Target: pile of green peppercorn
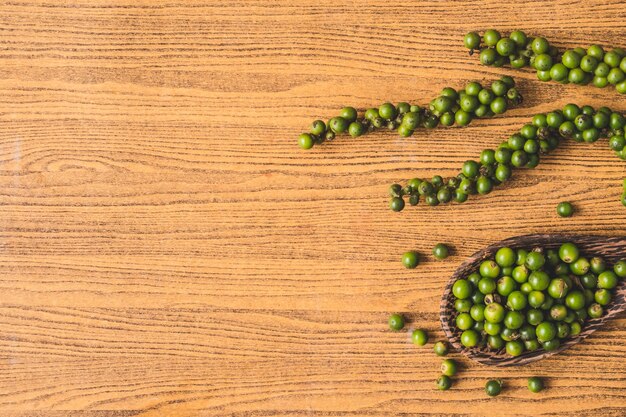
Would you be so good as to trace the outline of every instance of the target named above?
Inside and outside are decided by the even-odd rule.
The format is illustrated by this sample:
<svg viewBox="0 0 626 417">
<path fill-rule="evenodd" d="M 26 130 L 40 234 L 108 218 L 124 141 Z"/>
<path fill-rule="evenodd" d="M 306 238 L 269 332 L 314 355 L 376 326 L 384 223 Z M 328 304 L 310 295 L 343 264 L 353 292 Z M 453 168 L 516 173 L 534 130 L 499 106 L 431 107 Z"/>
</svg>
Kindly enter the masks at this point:
<svg viewBox="0 0 626 417">
<path fill-rule="evenodd" d="M 512 175 L 513 169 L 523 167 L 534 168 L 539 164 L 541 156 L 555 149 L 564 139 L 571 139 L 577 142 L 594 142 L 603 137 L 608 137 L 609 146 L 619 158 L 626 160 L 626 138 L 625 133 L 626 119 L 622 113 L 615 112 L 606 106 L 596 110 L 590 106 L 579 107 L 575 104 L 566 104 L 563 109 L 536 115 L 516 133 L 512 135 L 495 149 L 485 149 L 481 153 L 478 161 L 469 160 L 464 163 L 461 172 L 457 176 L 445 179 L 437 174 L 430 180 L 417 178 L 411 179 L 404 187 L 399 184 L 392 184 L 389 189 L 391 211 L 401 211 L 405 206 L 404 196 L 408 199 L 409 205 L 417 205 L 422 198 L 430 207 L 453 201 L 463 203 L 473 194 L 488 194 L 497 186 L 507 181 Z M 621 200 L 622 204 L 626 206 L 626 179 Z"/>
<path fill-rule="evenodd" d="M 450 126 L 456 124 L 460 126 L 466 126 L 475 118 L 487 118 L 505 112 L 511 104 L 519 104 L 522 100 L 520 93 L 514 88 L 515 82 L 511 77 L 505 76 L 488 87 L 482 87 L 478 82 L 471 82 L 463 89 L 458 91 L 450 87 L 444 88 L 438 97 L 432 100 L 427 108 L 403 102 L 394 105 L 390 103 L 384 103 L 380 107 L 367 109 L 362 117 L 358 117 L 358 111 L 352 107 L 346 107 L 341 110 L 339 115 L 330 119 L 327 123 L 321 120 L 315 120 L 311 125 L 309 133 L 302 133 L 298 138 L 298 144 L 303 149 L 309 149 L 318 144 L 334 139 L 337 134 L 347 133 L 353 137 L 358 137 L 368 132 L 383 128 L 397 131 L 401 137 L 410 137 L 416 129 L 423 128 L 433 129 L 439 125 Z"/>
<path fill-rule="evenodd" d="M 562 52 L 551 44 L 543 37 L 529 38 L 524 32 L 517 30 L 504 37 L 497 30 L 491 29 L 484 32 L 482 37 L 476 32 L 470 32 L 464 36 L 464 45 L 469 49 L 471 54 L 476 50 L 480 51 L 479 56 L 480 62 L 484 65 L 499 67 L 509 63 L 511 67 L 517 69 L 529 66 L 536 69 L 538 79 L 542 81 L 549 81 L 553 80 L 565 84 L 571 83 L 582 85 L 592 84 L 597 87 L 602 88 L 609 84 L 614 85 L 619 94 L 626 94 L 626 51 L 620 48 L 615 48 L 610 51 L 605 51 L 600 45 L 593 45 L 586 49 L 579 47 Z"/>
<path fill-rule="evenodd" d="M 563 243 L 558 250 L 535 248 L 529 251 L 524 249 L 499 248 L 493 259 L 483 261 L 476 272 L 454 282 L 452 289 L 455 313 L 453 317 L 454 325 L 462 345 L 467 348 L 478 348 L 485 347 L 491 350 L 504 351 L 511 356 L 519 356 L 525 351 L 541 349 L 548 351 L 556 350 L 566 338 L 579 334 L 588 318 L 594 319 L 602 316 L 605 308 L 610 302 L 619 280 L 626 277 L 626 260 L 619 261 L 612 267 L 600 257 L 586 258 L 573 243 Z"/>
</svg>

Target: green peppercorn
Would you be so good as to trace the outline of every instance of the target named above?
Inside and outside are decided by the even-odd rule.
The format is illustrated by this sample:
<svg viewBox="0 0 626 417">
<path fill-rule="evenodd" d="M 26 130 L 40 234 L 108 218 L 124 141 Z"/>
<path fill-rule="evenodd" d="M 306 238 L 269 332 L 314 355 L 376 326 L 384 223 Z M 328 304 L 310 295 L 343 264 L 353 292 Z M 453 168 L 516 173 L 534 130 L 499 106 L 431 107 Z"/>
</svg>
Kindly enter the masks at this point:
<svg viewBox="0 0 626 417">
<path fill-rule="evenodd" d="M 405 102 L 399 102 L 397 105 L 397 110 L 400 115 L 404 115 L 406 113 L 410 112 L 410 104 Z"/>
<path fill-rule="evenodd" d="M 331 118 L 329 122 L 329 126 L 332 130 L 334 132 L 340 134 L 338 133 L 343 133 L 348 129 L 349 123 L 347 120 L 340 116 L 339 117 L 335 117 Z"/>
<path fill-rule="evenodd" d="M 479 176 L 476 182 L 476 189 L 479 194 L 488 194 L 493 188 L 493 183 L 490 178 L 480 175 L 482 176 Z"/>
<path fill-rule="evenodd" d="M 363 124 L 357 121 L 355 121 L 349 124 L 348 130 L 349 134 L 353 137 L 358 137 L 364 134 L 365 132 L 365 128 Z"/>
<path fill-rule="evenodd" d="M 500 273 L 500 267 L 495 261 L 491 260 L 485 260 L 480 264 L 479 271 L 481 276 L 488 278 L 494 279 L 498 277 Z"/>
<path fill-rule="evenodd" d="M 486 383 L 485 388 L 485 390 L 488 396 L 494 397 L 500 394 L 502 390 L 502 385 L 501 381 L 495 380 L 490 380 Z"/>
<path fill-rule="evenodd" d="M 502 305 L 494 302 L 487 305 L 484 310 L 484 314 L 486 322 L 495 323 L 499 323 L 503 321 L 505 316 L 505 311 Z"/>
<path fill-rule="evenodd" d="M 460 313 L 465 312 L 470 312 L 471 308 L 473 305 L 473 301 L 470 299 L 456 299 L 454 303 L 455 309 L 456 311 Z"/>
<path fill-rule="evenodd" d="M 298 145 L 303 149 L 307 150 L 312 148 L 314 144 L 314 140 L 312 135 L 307 133 L 302 133 L 298 138 Z"/>
<path fill-rule="evenodd" d="M 481 39 L 479 34 L 475 32 L 470 32 L 465 35 L 464 39 L 464 43 L 465 47 L 472 50 L 474 49 L 478 49 L 480 45 Z"/>
<path fill-rule="evenodd" d="M 579 249 L 572 243 L 565 243 L 559 247 L 559 256 L 562 261 L 566 263 L 570 264 L 578 260 L 579 256 Z"/>
<path fill-rule="evenodd" d="M 536 309 L 531 309 L 527 311 L 526 316 L 527 322 L 531 325 L 536 326 L 543 322 L 544 318 L 544 314 L 543 314 L 542 310 Z"/>
<path fill-rule="evenodd" d="M 462 345 L 468 348 L 471 348 L 477 346 L 480 340 L 480 337 L 478 333 L 474 330 L 465 330 L 461 335 L 460 340 Z"/>
<path fill-rule="evenodd" d="M 541 342 L 546 342 L 551 340 L 555 338 L 557 333 L 556 327 L 553 323 L 549 322 L 542 322 L 537 325 L 536 330 L 536 335 L 537 339 Z"/>
<path fill-rule="evenodd" d="M 521 49 L 522 48 L 526 47 L 528 40 L 526 35 L 523 31 L 517 30 L 510 33 L 509 38 L 514 41 L 517 47 Z"/>
<path fill-rule="evenodd" d="M 454 283 L 452 287 L 452 291 L 455 297 L 461 299 L 465 299 L 470 297 L 472 293 L 472 287 L 468 280 L 463 279 L 459 279 Z"/>
<path fill-rule="evenodd" d="M 573 208 L 572 204 L 568 202 L 560 202 L 557 206 L 556 210 L 558 215 L 562 217 L 571 217 L 574 211 Z"/>
<path fill-rule="evenodd" d="M 538 393 L 544 389 L 544 384 L 542 380 L 540 378 L 536 377 L 530 377 L 527 382 L 528 388 L 531 392 L 536 393 Z"/>
<path fill-rule="evenodd" d="M 428 335 L 425 331 L 420 329 L 417 329 L 412 332 L 412 339 L 413 343 L 419 346 L 423 346 L 427 343 L 428 339 Z"/>
<path fill-rule="evenodd" d="M 403 199 L 399 197 L 395 197 L 391 199 L 390 204 L 390 209 L 397 212 L 402 210 L 404 208 L 405 204 Z"/>
<path fill-rule="evenodd" d="M 582 327 L 580 323 L 578 322 L 574 322 L 570 324 L 570 335 L 572 336 L 576 336 L 580 334 L 582 330 Z"/>
<path fill-rule="evenodd" d="M 484 65 L 493 65 L 496 61 L 497 57 L 497 53 L 494 49 L 486 48 L 480 51 L 479 58 L 480 62 Z"/>
<path fill-rule="evenodd" d="M 604 271 L 598 275 L 597 280 L 597 287 L 604 289 L 612 289 L 616 287 L 618 282 L 618 276 L 612 271 Z"/>
<path fill-rule="evenodd" d="M 587 259 L 583 257 L 579 257 L 578 259 L 570 264 L 570 271 L 574 274 L 580 276 L 585 275 L 588 271 L 590 267 L 590 263 Z"/>
<path fill-rule="evenodd" d="M 433 347 L 434 351 L 437 356 L 444 356 L 448 354 L 449 348 L 448 343 L 444 341 L 439 341 L 435 343 Z"/>
<path fill-rule="evenodd" d="M 447 390 L 452 386 L 452 382 L 451 378 L 445 375 L 441 375 L 436 381 L 436 385 L 439 390 Z"/>
<path fill-rule="evenodd" d="M 442 363 L 441 367 L 441 371 L 442 375 L 444 375 L 450 377 L 454 376 L 457 372 L 457 363 L 452 359 L 445 359 Z"/>
<path fill-rule="evenodd" d="M 395 313 L 397 314 L 392 314 L 389 318 L 388 323 L 391 330 L 397 331 L 401 330 L 404 326 L 404 318 L 402 315 Z"/>
<path fill-rule="evenodd" d="M 413 269 L 417 267 L 419 263 L 419 257 L 417 253 L 413 251 L 407 251 L 409 252 L 405 252 L 402 256 L 402 262 L 406 269 Z"/>
<path fill-rule="evenodd" d="M 490 107 L 491 111 L 496 114 L 500 114 L 504 113 L 507 109 L 507 104 L 506 100 L 502 97 L 497 97 L 491 102 Z"/>
<path fill-rule="evenodd" d="M 614 272 L 618 277 L 622 278 L 626 278 L 626 260 L 619 260 L 614 266 Z"/>
<path fill-rule="evenodd" d="M 596 303 L 592 303 L 588 308 L 587 312 L 589 317 L 593 319 L 601 317 L 603 313 L 603 308 L 600 304 Z"/>
<path fill-rule="evenodd" d="M 433 249 L 433 253 L 434 257 L 441 260 L 447 258 L 449 254 L 449 250 L 447 246 L 446 245 L 442 243 L 438 243 Z"/>
<path fill-rule="evenodd" d="M 367 109 L 364 115 L 364 117 L 366 120 L 373 121 L 378 118 L 380 117 L 378 110 L 379 109 L 374 108 L 370 108 L 368 109 Z"/>
<path fill-rule="evenodd" d="M 569 70 L 566 66 L 561 63 L 558 63 L 554 65 L 549 69 L 549 74 L 551 79 L 560 82 L 568 79 L 569 74 Z"/>
<path fill-rule="evenodd" d="M 583 293 L 580 291 L 577 290 L 570 292 L 567 296 L 565 301 L 568 308 L 575 310 L 581 309 L 585 307 L 585 299 Z"/>
<path fill-rule="evenodd" d="M 609 304 L 611 300 L 612 296 L 612 294 L 609 290 L 605 289 L 598 289 L 594 294 L 594 301 L 602 306 L 605 306 Z"/>
<path fill-rule="evenodd" d="M 533 251 L 533 252 L 528 253 L 525 264 L 531 271 L 535 271 L 540 269 L 545 263 L 545 258 L 543 254 L 542 253 Z"/>
<path fill-rule="evenodd" d="M 508 267 L 514 265 L 516 260 L 516 254 L 513 249 L 506 247 L 498 249 L 495 255 L 495 260 L 498 265 L 502 267 Z"/>
<path fill-rule="evenodd" d="M 390 120 L 394 119 L 397 115 L 397 111 L 395 107 L 390 103 L 384 103 L 384 104 L 380 106 L 378 110 L 381 118 L 388 120 Z"/>
</svg>

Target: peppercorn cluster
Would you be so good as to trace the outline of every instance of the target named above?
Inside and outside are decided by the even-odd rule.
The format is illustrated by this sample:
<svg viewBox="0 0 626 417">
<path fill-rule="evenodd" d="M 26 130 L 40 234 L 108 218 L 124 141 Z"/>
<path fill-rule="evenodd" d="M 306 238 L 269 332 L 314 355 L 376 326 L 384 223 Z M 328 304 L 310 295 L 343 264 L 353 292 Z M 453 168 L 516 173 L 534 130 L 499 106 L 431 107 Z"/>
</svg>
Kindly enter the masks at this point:
<svg viewBox="0 0 626 417">
<path fill-rule="evenodd" d="M 549 81 L 553 80 L 564 84 L 593 85 L 602 89 L 611 83 L 620 94 L 626 94 L 626 51 L 620 48 L 614 48 L 608 52 L 598 45 L 592 45 L 586 49 L 579 47 L 562 51 L 552 45 L 543 37 L 530 38 L 522 31 L 517 30 L 504 37 L 497 30 L 491 29 L 484 32 L 482 38 L 478 32 L 471 32 L 465 35 L 464 44 L 470 51 L 470 55 L 479 50 L 479 60 L 483 65 L 500 67 L 508 63 L 513 68 L 518 69 L 529 66 L 536 69 L 538 79 L 542 81 Z"/>
<path fill-rule="evenodd" d="M 339 134 L 348 134 L 353 137 L 358 137 L 368 132 L 386 128 L 390 130 L 396 130 L 401 137 L 409 137 L 419 128 L 433 129 L 439 125 L 446 126 L 458 125 L 466 127 L 474 118 L 488 118 L 505 112 L 510 105 L 522 103 L 522 96 L 515 88 L 515 81 L 511 77 L 505 76 L 485 88 L 476 82 L 471 82 L 463 89 L 458 91 L 448 86 L 442 90 L 439 96 L 431 101 L 428 107 L 422 107 L 404 102 L 400 102 L 396 105 L 387 102 L 376 108 L 369 108 L 364 112 L 363 117 L 359 117 L 356 109 L 352 107 L 346 107 L 341 110 L 339 115 L 330 119 L 327 123 L 321 120 L 315 120 L 311 125 L 309 133 L 302 133 L 298 138 L 298 145 L 304 149 L 310 149 L 316 144 L 332 140 Z"/>
<path fill-rule="evenodd" d="M 606 106 L 596 110 L 590 106 L 579 107 L 575 104 L 566 104 L 563 109 L 535 115 L 532 120 L 495 149 L 486 149 L 482 151 L 478 160 L 469 160 L 464 163 L 460 173 L 456 176 L 445 180 L 437 174 L 430 180 L 412 178 L 404 187 L 399 184 L 392 184 L 388 190 L 391 197 L 390 208 L 394 211 L 401 211 L 405 206 L 404 196 L 408 199 L 409 205 L 417 205 L 422 199 L 427 204 L 433 206 L 454 201 L 461 203 L 465 202 L 469 195 L 487 194 L 510 178 L 514 168 L 535 168 L 539 163 L 542 156 L 557 148 L 560 143 L 567 139 L 579 142 L 595 142 L 600 138 L 607 137 L 609 146 L 619 158 L 626 160 L 626 139 L 624 129 L 626 125 L 626 119 L 623 114 L 613 111 Z M 626 178 L 621 201 L 626 207 Z"/>
<path fill-rule="evenodd" d="M 604 309 L 610 302 L 620 279 L 626 278 L 626 260 L 619 261 L 612 267 L 601 257 L 586 258 L 574 243 L 564 243 L 557 249 L 532 248 L 533 250 L 500 248 L 492 259 L 484 260 L 475 272 L 454 282 L 452 289 L 455 313 L 452 317 L 452 326 L 465 348 L 483 348 L 504 352 L 513 357 L 521 355 L 525 351 L 543 350 L 551 351 L 560 347 L 561 343 L 569 337 L 579 335 L 588 320 L 602 317 Z"/>
</svg>

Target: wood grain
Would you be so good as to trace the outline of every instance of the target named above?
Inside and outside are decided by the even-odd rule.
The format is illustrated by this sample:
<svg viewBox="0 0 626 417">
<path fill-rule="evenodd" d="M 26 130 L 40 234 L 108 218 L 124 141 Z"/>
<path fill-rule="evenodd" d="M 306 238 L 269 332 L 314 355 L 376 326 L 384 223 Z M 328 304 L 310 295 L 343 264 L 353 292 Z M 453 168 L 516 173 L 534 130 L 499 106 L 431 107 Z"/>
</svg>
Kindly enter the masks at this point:
<svg viewBox="0 0 626 417">
<path fill-rule="evenodd" d="M 626 101 L 613 91 L 538 83 L 531 71 L 514 72 L 527 101 L 504 117 L 402 139 L 388 132 L 357 140 L 344 139 L 303 153 L 295 145 L 295 137 L 316 117 L 328 118 L 345 104 L 362 108 L 388 100 L 426 103 L 443 87 L 477 79 L 487 82 L 511 70 L 481 67 L 461 46 L 465 31 L 493 27 L 542 34 L 565 48 L 593 43 L 613 45 L 625 39 L 625 1 L 412 2 L 408 0 L 355 2 L 317 1 L 13 0 L 0 3 L 0 412 L 2 416 L 233 416 L 480 415 L 588 415 L 621 416 L 626 413 L 626 319 L 622 314 L 573 349 L 513 371 L 478 366 L 457 355 L 464 368 L 450 392 L 434 390 L 440 362 L 429 348 L 415 348 L 408 335 L 417 326 L 428 329 L 432 341 L 443 337 L 438 320 L 439 300 L 448 277 L 465 258 L 486 245 L 510 236 L 532 233 L 626 234 L 626 210 L 617 202 L 626 168 L 602 143 L 564 145 L 534 170 L 517 175 L 504 189 L 461 206 L 408 208 L 398 215 L 387 210 L 386 186 L 412 177 L 454 174 L 463 161 L 507 137 L 533 114 L 572 102 L 626 110 Z M 388 332 L 386 317 L 397 310 L 412 318 L 405 333 Z M 399 255 L 410 248 L 425 254 L 420 268 L 410 271 L 400 267 Z M 488 400 L 482 391 L 487 378 L 504 378 L 507 388 L 500 397 Z M 454 256 L 437 263 L 427 254 L 439 240 L 455 246 Z M 536 396 L 525 389 L 526 376 L 545 376 L 549 389 Z M 577 206 L 577 216 L 557 219 L 555 205 L 566 198 Z"/>
</svg>

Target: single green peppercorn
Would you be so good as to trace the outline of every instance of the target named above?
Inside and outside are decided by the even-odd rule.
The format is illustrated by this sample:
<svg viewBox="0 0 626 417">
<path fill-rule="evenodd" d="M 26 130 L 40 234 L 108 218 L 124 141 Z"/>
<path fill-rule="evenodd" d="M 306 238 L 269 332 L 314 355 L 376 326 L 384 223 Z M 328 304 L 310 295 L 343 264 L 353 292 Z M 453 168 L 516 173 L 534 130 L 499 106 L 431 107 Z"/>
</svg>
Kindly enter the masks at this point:
<svg viewBox="0 0 626 417">
<path fill-rule="evenodd" d="M 543 314 L 542 310 L 536 309 L 531 309 L 527 311 L 526 316 L 527 322 L 531 325 L 536 326 L 543 322 L 544 318 L 544 314 Z"/>
<path fill-rule="evenodd" d="M 486 321 L 492 323 L 499 323 L 503 321 L 505 316 L 505 311 L 502 305 L 498 303 L 493 302 L 493 303 L 488 304 L 485 308 L 483 313 Z"/>
<path fill-rule="evenodd" d="M 592 303 L 588 308 L 587 312 L 589 317 L 593 319 L 601 317 L 603 313 L 603 308 L 600 304 L 596 303 Z"/>
<path fill-rule="evenodd" d="M 493 65 L 496 61 L 498 55 L 496 51 L 494 49 L 486 48 L 480 51 L 479 58 L 480 62 L 484 65 Z"/>
<path fill-rule="evenodd" d="M 536 252 L 533 251 L 528 254 L 526 258 L 526 262 L 525 264 L 531 271 L 535 271 L 541 268 L 545 263 L 545 258 L 542 253 Z"/>
<path fill-rule="evenodd" d="M 449 251 L 448 247 L 444 244 L 442 243 L 438 243 L 433 249 L 433 253 L 434 257 L 441 260 L 447 258 L 449 255 Z"/>
<path fill-rule="evenodd" d="M 626 278 L 626 260 L 619 260 L 614 266 L 614 272 L 618 277 L 622 278 Z"/>
<path fill-rule="evenodd" d="M 580 256 L 577 260 L 570 264 L 570 271 L 574 274 L 580 276 L 585 275 L 588 271 L 590 269 L 590 265 L 589 261 L 585 258 Z"/>
<path fill-rule="evenodd" d="M 484 277 L 494 279 L 498 277 L 500 273 L 500 267 L 495 261 L 491 260 L 485 260 L 480 264 L 479 271 L 480 275 Z"/>
<path fill-rule="evenodd" d="M 357 116 L 357 112 L 355 108 L 351 107 L 344 107 L 340 112 L 340 117 L 342 117 L 348 123 L 350 123 L 356 120 Z"/>
<path fill-rule="evenodd" d="M 363 124 L 357 121 L 355 121 L 349 124 L 348 130 L 349 134 L 353 137 L 358 137 L 364 134 L 365 132 L 365 128 Z M 411 135 L 406 135 L 409 136 Z"/>
<path fill-rule="evenodd" d="M 557 206 L 556 210 L 558 215 L 562 217 L 571 217 L 573 214 L 574 210 L 572 204 L 568 202 L 560 202 Z"/>
<path fill-rule="evenodd" d="M 411 107 L 409 103 L 404 102 L 400 102 L 396 105 L 399 114 L 402 115 L 409 112 Z"/>
<path fill-rule="evenodd" d="M 507 342 L 505 347 L 506 351 L 507 354 L 514 357 L 518 356 L 522 354 L 524 350 L 524 345 L 522 341 L 516 340 L 514 341 L 509 341 Z"/>
<path fill-rule="evenodd" d="M 496 283 L 494 279 L 488 278 L 483 278 L 479 281 L 478 285 L 478 289 L 481 293 L 485 295 L 490 294 L 494 292 L 496 288 Z"/>
<path fill-rule="evenodd" d="M 551 340 L 555 338 L 557 333 L 556 327 L 553 323 L 549 322 L 542 322 L 537 325 L 536 330 L 536 335 L 537 339 L 541 342 L 546 342 Z"/>
<path fill-rule="evenodd" d="M 456 311 L 460 313 L 465 312 L 470 312 L 471 308 L 473 305 L 473 301 L 470 299 L 456 299 L 454 303 L 455 309 Z"/>
<path fill-rule="evenodd" d="M 325 123 L 321 120 L 316 120 L 311 124 L 310 133 L 317 136 L 324 134 L 326 131 L 326 127 Z"/>
<path fill-rule="evenodd" d="M 448 376 L 450 377 L 454 376 L 457 372 L 457 362 L 452 359 L 445 359 L 442 363 L 441 367 L 441 371 L 442 375 Z"/>
<path fill-rule="evenodd" d="M 612 271 L 605 271 L 598 275 L 597 280 L 597 287 L 604 289 L 612 289 L 616 287 L 618 282 L 618 276 Z"/>
<path fill-rule="evenodd" d="M 580 290 L 576 290 L 567 294 L 565 301 L 567 307 L 573 310 L 577 310 L 581 309 L 585 307 L 585 299 L 583 294 Z"/>
<path fill-rule="evenodd" d="M 598 289 L 594 294 L 594 301 L 602 306 L 606 306 L 610 303 L 612 296 L 612 292 L 611 294 L 610 290 L 604 289 Z"/>
<path fill-rule="evenodd" d="M 502 390 L 502 385 L 501 381 L 495 380 L 490 380 L 486 383 L 485 388 L 486 394 L 492 397 L 496 396 L 500 394 Z"/>
<path fill-rule="evenodd" d="M 487 194 L 492 191 L 493 186 L 493 182 L 487 177 L 480 175 L 482 176 L 479 176 L 476 182 L 476 189 L 479 194 Z"/>
<path fill-rule="evenodd" d="M 465 47 L 472 50 L 474 49 L 478 49 L 480 45 L 481 39 L 480 35 L 476 32 L 470 32 L 465 35 L 464 39 L 464 43 Z"/>
<path fill-rule="evenodd" d="M 502 97 L 496 97 L 490 104 L 490 108 L 492 112 L 496 114 L 500 114 L 504 113 L 507 109 L 507 104 L 506 100 Z"/>
<path fill-rule="evenodd" d="M 447 355 L 449 350 L 449 346 L 447 342 L 443 341 L 439 341 L 435 343 L 433 347 L 434 351 L 437 356 L 443 356 Z"/>
<path fill-rule="evenodd" d="M 413 251 L 407 251 L 409 252 L 405 252 L 402 256 L 402 262 L 406 269 L 413 269 L 417 267 L 419 263 L 419 257 L 417 253 Z"/>
<path fill-rule="evenodd" d="M 389 318 L 388 323 L 391 330 L 397 331 L 401 330 L 404 326 L 404 317 L 400 314 L 395 313 L 397 314 L 392 314 Z"/>
<path fill-rule="evenodd" d="M 314 144 L 314 140 L 312 135 L 307 133 L 302 133 L 298 138 L 298 145 L 303 149 L 307 150 L 312 148 Z"/>
<path fill-rule="evenodd" d="M 465 299 L 470 297 L 472 293 L 472 286 L 470 282 L 464 279 L 459 279 L 453 284 L 452 291 L 455 297 L 461 299 Z"/>
<path fill-rule="evenodd" d="M 402 210 L 404 208 L 405 204 L 403 199 L 399 197 L 395 197 L 391 199 L 390 204 L 390 209 L 397 212 Z"/>
<path fill-rule="evenodd" d="M 534 393 L 538 393 L 544 389 L 544 384 L 543 382 L 540 378 L 536 377 L 530 377 L 527 382 L 529 390 Z"/>
<path fill-rule="evenodd" d="M 334 132 L 340 134 L 338 133 L 343 133 L 348 129 L 349 123 L 347 120 L 340 116 L 339 117 L 335 117 L 331 118 L 329 122 L 329 126 L 332 130 Z"/>
<path fill-rule="evenodd" d="M 572 243 L 565 243 L 559 247 L 559 256 L 562 261 L 566 263 L 570 264 L 578 260 L 579 256 L 579 249 Z"/>
<path fill-rule="evenodd" d="M 384 103 L 384 104 L 380 106 L 378 110 L 381 118 L 388 120 L 390 120 L 394 119 L 397 115 L 397 111 L 395 107 L 390 103 Z"/>
<path fill-rule="evenodd" d="M 557 337 L 553 339 L 545 342 L 543 342 L 543 347 L 545 351 L 552 351 L 558 349 L 560 346 L 560 341 Z"/>
<path fill-rule="evenodd" d="M 538 271 L 532 271 L 528 277 L 528 282 L 533 290 L 540 291 L 546 290 L 550 284 L 550 280 L 549 276 L 546 272 L 537 270 Z"/>
<path fill-rule="evenodd" d="M 477 346 L 480 340 L 480 337 L 478 333 L 474 330 L 465 330 L 461 335 L 460 340 L 462 345 L 466 347 L 471 348 Z"/>
<path fill-rule="evenodd" d="M 474 321 L 468 313 L 461 313 L 456 317 L 455 321 L 456 327 L 461 330 L 466 330 L 470 329 L 474 325 Z"/>
<path fill-rule="evenodd" d="M 421 329 L 417 329 L 412 332 L 412 342 L 417 345 L 420 346 L 424 346 L 428 341 L 428 336 L 426 332 Z"/>
<path fill-rule="evenodd" d="M 436 385 L 439 390 L 447 390 L 452 386 L 452 382 L 451 378 L 445 375 L 441 375 L 436 381 Z"/>
</svg>

